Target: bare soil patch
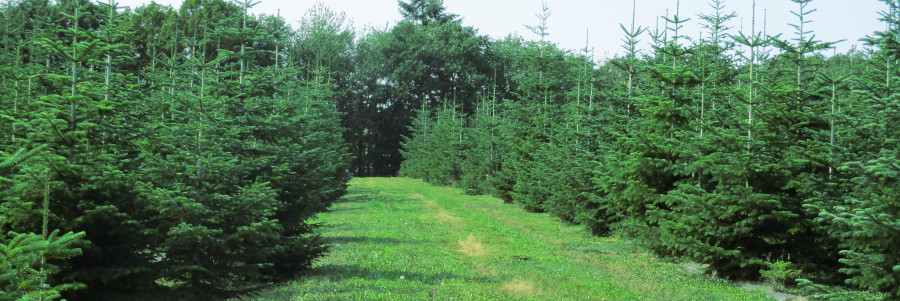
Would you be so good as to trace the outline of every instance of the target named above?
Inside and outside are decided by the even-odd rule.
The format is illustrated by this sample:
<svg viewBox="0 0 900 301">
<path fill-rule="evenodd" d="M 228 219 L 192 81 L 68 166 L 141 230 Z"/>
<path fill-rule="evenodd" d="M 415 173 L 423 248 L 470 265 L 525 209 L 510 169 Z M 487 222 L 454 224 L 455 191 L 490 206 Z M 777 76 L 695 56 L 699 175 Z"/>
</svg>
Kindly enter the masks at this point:
<svg viewBox="0 0 900 301">
<path fill-rule="evenodd" d="M 536 292 L 535 285 L 531 282 L 520 279 L 513 279 L 502 284 L 502 289 L 507 292 L 517 296 L 527 296 L 534 295 Z"/>
<path fill-rule="evenodd" d="M 455 223 L 460 221 L 461 219 L 462 218 L 450 215 L 443 211 L 442 211 L 436 215 L 435 218 L 440 221 L 444 222 L 448 222 Z"/>
<path fill-rule="evenodd" d="M 470 235 L 465 239 L 458 241 L 460 247 L 459 251 L 467 256 L 478 257 L 485 255 L 485 249 L 481 241 L 472 234 L 468 234 Z"/>
</svg>

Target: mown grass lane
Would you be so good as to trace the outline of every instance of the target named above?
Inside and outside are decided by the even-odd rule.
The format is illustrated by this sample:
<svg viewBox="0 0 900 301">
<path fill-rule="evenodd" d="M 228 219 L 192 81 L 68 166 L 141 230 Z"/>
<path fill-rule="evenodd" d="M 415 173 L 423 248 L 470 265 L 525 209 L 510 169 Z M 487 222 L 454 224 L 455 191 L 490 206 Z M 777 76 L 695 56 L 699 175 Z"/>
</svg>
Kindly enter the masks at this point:
<svg viewBox="0 0 900 301">
<path fill-rule="evenodd" d="M 430 185 L 418 180 L 402 178 L 357 178 L 350 182 L 350 193 L 316 221 L 323 224 L 322 235 L 332 246 L 330 253 L 318 261 L 310 274 L 300 280 L 261 291 L 248 299 L 271 300 L 768 300 L 762 293 L 748 292 L 729 283 L 686 270 L 681 265 L 660 260 L 618 237 L 592 237 L 581 227 L 568 225 L 548 215 L 528 213 L 517 207 L 488 196 L 469 196 L 456 189 Z"/>
</svg>

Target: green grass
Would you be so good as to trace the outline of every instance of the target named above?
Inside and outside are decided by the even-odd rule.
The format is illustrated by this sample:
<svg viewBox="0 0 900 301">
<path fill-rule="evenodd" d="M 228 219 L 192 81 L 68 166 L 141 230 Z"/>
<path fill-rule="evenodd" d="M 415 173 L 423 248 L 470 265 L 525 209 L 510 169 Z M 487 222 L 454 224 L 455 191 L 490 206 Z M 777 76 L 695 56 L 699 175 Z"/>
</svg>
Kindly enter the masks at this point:
<svg viewBox="0 0 900 301">
<path fill-rule="evenodd" d="M 582 227 L 567 225 L 548 215 L 527 213 L 515 205 L 505 204 L 499 199 L 483 196 L 467 196 L 457 189 L 433 186 L 418 180 L 399 178 L 357 178 L 350 182 L 350 193 L 326 213 L 320 215 L 317 222 L 323 223 L 322 234 L 333 246 L 329 254 L 319 260 L 308 275 L 297 281 L 280 285 L 255 293 L 249 300 L 599 300 L 768 300 L 763 294 L 744 290 L 729 283 L 686 270 L 680 265 L 660 260 L 618 237 L 592 237 Z"/>
</svg>

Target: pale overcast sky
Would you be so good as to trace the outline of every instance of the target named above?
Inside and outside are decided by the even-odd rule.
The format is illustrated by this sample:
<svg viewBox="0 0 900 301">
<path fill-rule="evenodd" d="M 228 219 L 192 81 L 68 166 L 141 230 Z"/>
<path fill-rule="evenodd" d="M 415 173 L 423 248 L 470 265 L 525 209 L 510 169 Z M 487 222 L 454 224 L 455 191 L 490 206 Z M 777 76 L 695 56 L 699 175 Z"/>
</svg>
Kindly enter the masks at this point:
<svg viewBox="0 0 900 301">
<path fill-rule="evenodd" d="M 549 20 L 550 39 L 565 49 L 583 49 L 585 45 L 586 31 L 590 32 L 590 46 L 600 59 L 622 53 L 620 45 L 623 34 L 618 24 L 630 25 L 632 17 L 632 0 L 545 0 L 553 13 Z M 828 41 L 847 40 L 836 47 L 839 52 L 844 52 L 854 45 L 862 44 L 857 40 L 885 27 L 877 18 L 887 5 L 877 0 L 817 0 L 808 5 L 808 9 L 816 9 L 807 27 L 815 33 L 817 40 Z M 449 12 L 462 16 L 464 24 L 479 29 L 479 33 L 499 38 L 515 32 L 529 39 L 536 38 L 523 25 L 535 25 L 538 21 L 535 15 L 541 11 L 541 0 L 444 0 Z M 334 10 L 345 13 L 358 30 L 372 26 L 381 28 L 394 24 L 401 18 L 398 9 L 397 0 L 263 0 L 253 9 L 253 14 L 280 14 L 288 23 L 296 27 L 301 17 L 318 1 L 322 1 Z M 797 23 L 797 18 L 790 13 L 799 9 L 798 5 L 788 0 L 757 0 L 757 31 L 762 31 L 764 9 L 767 16 L 768 34 L 782 33 L 793 38 L 793 30 L 787 23 Z M 675 13 L 677 0 L 637 0 L 637 26 L 656 28 L 657 17 Z M 680 19 L 691 18 L 683 30 L 689 35 L 696 37 L 700 32 L 698 13 L 713 14 L 707 0 L 680 0 Z M 738 12 L 738 17 L 729 24 L 735 32 L 743 27 L 749 33 L 752 13 L 752 0 L 726 0 L 726 10 Z M 119 0 L 122 6 L 135 7 L 151 2 L 147 0 Z M 183 0 L 156 0 L 157 3 L 171 5 L 177 8 Z M 643 35 L 643 41 L 650 41 L 649 36 Z"/>
</svg>

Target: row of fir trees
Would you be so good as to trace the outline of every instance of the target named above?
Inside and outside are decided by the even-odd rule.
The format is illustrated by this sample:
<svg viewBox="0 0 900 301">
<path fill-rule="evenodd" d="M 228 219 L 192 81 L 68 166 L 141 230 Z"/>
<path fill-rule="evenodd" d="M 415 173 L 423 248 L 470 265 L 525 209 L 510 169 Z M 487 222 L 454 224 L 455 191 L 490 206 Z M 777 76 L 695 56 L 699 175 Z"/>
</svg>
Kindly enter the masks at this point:
<svg viewBox="0 0 900 301">
<path fill-rule="evenodd" d="M 832 55 L 833 42 L 820 42 L 809 29 L 814 10 L 811 0 L 794 0 L 793 34 L 766 35 L 754 20 L 749 31 L 734 31 L 729 26 L 736 18 L 722 0 L 710 0 L 710 12 L 690 20 L 676 14 L 662 18 L 658 29 L 622 25 L 624 54 L 597 66 L 588 50 L 566 51 L 547 41 L 550 10 L 545 6 L 537 25 L 529 27 L 540 39 L 532 42 L 513 37 L 490 42 L 483 58 L 466 58 L 453 64 L 478 66 L 483 60 L 495 63 L 489 70 L 460 84 L 460 77 L 433 77 L 427 72 L 400 89 L 417 89 L 435 78 L 455 88 L 451 91 L 432 88 L 426 92 L 450 91 L 440 103 L 429 93 L 411 94 L 421 98 L 402 147 L 400 174 L 444 185 L 455 185 L 473 193 L 491 194 L 536 212 L 546 212 L 601 234 L 613 232 L 630 237 L 659 254 L 686 258 L 705 264 L 719 276 L 735 279 L 757 279 L 763 277 L 789 285 L 799 284 L 813 296 L 828 297 L 834 283 L 884 293 L 890 300 L 900 297 L 900 112 L 900 1 L 886 0 L 890 8 L 882 17 L 888 28 L 866 39 L 867 49 Z M 407 20 L 425 20 L 416 24 L 401 23 L 394 30 L 410 26 L 437 33 L 457 22 L 435 5 L 419 5 L 428 12 Z M 698 22 L 704 30 L 701 38 L 690 38 L 681 31 L 686 22 Z M 464 46 L 469 42 L 450 35 L 450 44 Z M 652 47 L 641 51 L 639 40 L 647 39 Z M 437 5 L 441 1 L 412 1 Z M 432 51 L 425 47 L 405 51 Z M 467 91 L 472 83 L 481 90 Z"/>
<path fill-rule="evenodd" d="M 85 0 L 5 0 L 0 10 L 0 144 L 0 300 L 67 298 L 101 300 L 136 291 L 167 293 L 184 298 L 212 298 L 295 276 L 326 250 L 308 220 L 344 194 L 351 160 L 340 123 L 335 82 L 317 39 L 318 32 L 327 31 L 334 14 L 320 6 L 310 12 L 296 31 L 278 17 L 247 14 L 258 1 L 186 0 L 178 9 L 153 3 L 135 8 L 122 8 L 113 0 L 97 3 Z"/>
</svg>

